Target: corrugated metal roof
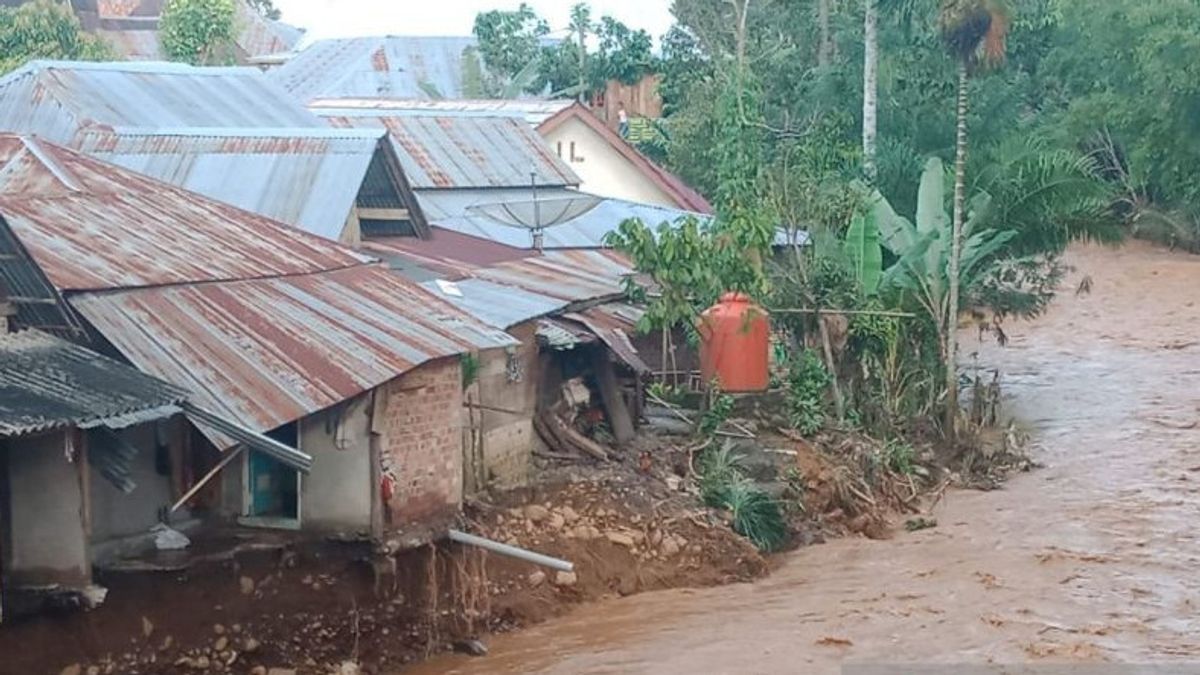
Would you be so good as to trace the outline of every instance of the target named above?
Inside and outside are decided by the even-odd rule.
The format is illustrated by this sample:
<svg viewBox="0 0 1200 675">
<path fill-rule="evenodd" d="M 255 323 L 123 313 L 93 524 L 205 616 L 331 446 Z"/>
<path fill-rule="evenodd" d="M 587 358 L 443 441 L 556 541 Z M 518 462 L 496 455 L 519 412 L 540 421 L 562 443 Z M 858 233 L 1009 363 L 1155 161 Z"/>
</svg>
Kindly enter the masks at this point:
<svg viewBox="0 0 1200 675">
<path fill-rule="evenodd" d="M 25 331 L 0 336 L 0 437 L 40 432 L 66 426 L 89 424 L 146 411 L 157 411 L 164 414 L 186 398 L 186 391 L 79 346 L 37 331 Z"/>
<path fill-rule="evenodd" d="M 303 101 L 332 97 L 389 97 L 414 99 L 463 98 L 465 94 L 464 73 L 467 58 L 476 59 L 472 67 L 483 73 L 483 60 L 472 50 L 478 42 L 472 37 L 377 36 L 317 41 L 305 48 L 284 64 L 270 73 L 270 77 Z"/>
<path fill-rule="evenodd" d="M 318 112 L 323 108 L 355 110 L 393 111 L 400 110 L 451 113 L 462 115 L 493 116 L 504 115 L 520 117 L 535 128 L 557 113 L 573 105 L 575 101 L 568 99 L 492 99 L 422 100 L 387 98 L 321 98 L 309 103 L 309 109 Z"/>
<path fill-rule="evenodd" d="M 564 314 L 563 318 L 579 322 L 593 332 L 625 363 L 637 373 L 650 373 L 651 369 L 640 356 L 630 337 L 636 333 L 638 323 L 644 313 L 642 309 L 626 303 L 615 302 L 592 307 L 576 312 Z"/>
<path fill-rule="evenodd" d="M 328 127 L 255 68 L 229 68 L 197 67 L 175 63 L 33 61 L 0 79 L 0 130 L 37 134 L 50 140 L 69 144 L 77 133 L 86 128 L 124 127 L 150 129 L 192 127 Z"/>
<path fill-rule="evenodd" d="M 90 290 L 300 274 L 361 264 L 367 258 L 336 244 L 239 209 L 99 161 L 55 145 L 26 138 L 0 135 L 0 214 L 58 290 Z"/>
<path fill-rule="evenodd" d="M 548 252 L 543 255 L 504 263 L 475 270 L 476 277 L 527 290 L 537 294 L 572 302 L 586 301 L 606 298 L 614 299 L 623 295 L 622 279 L 633 272 L 628 263 L 617 253 L 610 251 L 577 250 Z"/>
<path fill-rule="evenodd" d="M 533 199 L 533 192 L 527 188 L 502 190 L 419 190 L 416 195 L 429 222 L 442 228 L 520 248 L 532 248 L 532 236 L 529 229 L 514 227 L 480 212 L 481 205 L 511 204 L 517 207 L 530 204 Z M 638 218 L 652 228 L 664 222 L 672 222 L 690 216 L 706 219 L 711 217 L 691 212 L 615 199 L 599 198 L 594 199 L 594 206 L 575 218 L 544 228 L 544 247 L 549 249 L 560 248 L 599 248 L 605 246 L 604 237 L 628 218 Z M 550 205 L 563 203 L 586 195 L 578 191 L 567 189 L 538 189 L 537 201 Z"/>
<path fill-rule="evenodd" d="M 179 130 L 97 132 L 82 134 L 76 147 L 90 155 L 241 208 L 284 222 L 325 238 L 339 240 L 376 152 L 391 152 L 391 144 L 381 144 L 382 130 L 281 129 L 195 129 Z"/>
<path fill-rule="evenodd" d="M 313 108 L 314 112 L 324 117 L 335 127 L 386 128 L 402 160 L 405 172 L 413 188 L 496 188 L 513 187 L 578 185 L 581 181 L 533 129 L 521 119 L 513 116 L 484 116 L 445 112 L 328 108 Z"/>
<path fill-rule="evenodd" d="M 456 281 L 436 280 L 421 283 L 427 290 L 483 322 L 503 330 L 532 319 L 541 317 L 564 309 L 569 303 L 562 299 L 550 297 L 515 287 L 496 283 L 484 279 L 468 278 Z"/>
<path fill-rule="evenodd" d="M 190 389 L 198 405 L 260 431 L 270 429 L 343 401 L 388 381 L 422 363 L 462 352 L 513 345 L 516 341 L 499 330 L 477 322 L 425 290 L 381 266 L 371 265 L 320 274 L 72 296 L 71 304 L 129 360 L 142 370 Z"/>
<path fill-rule="evenodd" d="M 425 281 L 437 278 L 457 279 L 466 276 L 476 267 L 525 258 L 537 254 L 532 250 L 514 248 L 490 241 L 435 227 L 430 229 L 430 237 L 426 239 L 402 236 L 390 237 L 374 237 L 363 241 L 362 250 L 384 260 L 394 269 L 417 281 Z"/>
</svg>

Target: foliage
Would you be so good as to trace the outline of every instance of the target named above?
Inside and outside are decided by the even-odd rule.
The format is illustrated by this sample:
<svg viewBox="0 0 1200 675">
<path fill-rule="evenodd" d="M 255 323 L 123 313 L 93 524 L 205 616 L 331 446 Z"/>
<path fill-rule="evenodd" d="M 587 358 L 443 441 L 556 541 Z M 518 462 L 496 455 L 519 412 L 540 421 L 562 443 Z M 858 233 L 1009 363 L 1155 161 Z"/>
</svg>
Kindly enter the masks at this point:
<svg viewBox="0 0 1200 675">
<path fill-rule="evenodd" d="M 473 32 L 478 41 L 480 53 L 489 72 L 503 83 L 510 83 L 516 80 L 518 74 L 537 61 L 542 40 L 550 31 L 549 25 L 526 3 L 522 2 L 516 10 L 493 10 L 479 13 L 475 18 Z"/>
<path fill-rule="evenodd" d="M 232 63 L 236 13 L 234 0 L 168 0 L 163 10 L 159 25 L 163 50 L 169 59 L 197 65 L 213 65 Z"/>
<path fill-rule="evenodd" d="M 280 20 L 282 15 L 280 10 L 275 6 L 273 0 L 248 0 L 249 6 L 265 18 L 276 21 Z"/>
<path fill-rule="evenodd" d="M 751 540 L 760 550 L 767 551 L 775 550 L 787 540 L 788 530 L 778 503 L 746 476 L 741 464 L 741 456 L 734 451 L 732 444 L 726 444 L 702 455 L 699 467 L 699 481 L 701 497 L 708 506 L 729 511 L 735 531 Z"/>
<path fill-rule="evenodd" d="M 112 50 L 101 40 L 84 32 L 82 26 L 68 4 L 47 0 L 35 0 L 16 7 L 0 6 L 0 73 L 8 72 L 33 59 L 103 60 L 113 58 Z"/>
<path fill-rule="evenodd" d="M 892 439 L 885 443 L 883 450 L 883 464 L 889 471 L 903 475 L 913 475 L 916 470 L 916 451 L 910 443 L 899 439 Z"/>
<path fill-rule="evenodd" d="M 460 365 L 462 377 L 462 385 L 465 390 L 477 381 L 481 365 L 479 358 L 476 354 L 468 353 L 463 353 L 460 358 Z"/>
<path fill-rule="evenodd" d="M 873 211 L 864 211 L 854 216 L 845 234 L 845 246 L 846 254 L 851 263 L 855 279 L 863 292 L 868 295 L 874 294 L 878 288 L 882 273 L 883 258 L 879 230 Z"/>
<path fill-rule="evenodd" d="M 810 436 L 819 431 L 825 424 L 827 407 L 825 401 L 825 396 L 832 376 L 822 361 L 813 350 L 806 350 L 791 361 L 786 391 L 789 419 L 792 426 L 803 435 Z"/>
<path fill-rule="evenodd" d="M 732 396 L 722 393 L 716 384 L 710 387 L 708 408 L 703 412 L 697 426 L 697 431 L 700 436 L 710 438 L 723 426 L 733 412 L 735 400 Z"/>
</svg>

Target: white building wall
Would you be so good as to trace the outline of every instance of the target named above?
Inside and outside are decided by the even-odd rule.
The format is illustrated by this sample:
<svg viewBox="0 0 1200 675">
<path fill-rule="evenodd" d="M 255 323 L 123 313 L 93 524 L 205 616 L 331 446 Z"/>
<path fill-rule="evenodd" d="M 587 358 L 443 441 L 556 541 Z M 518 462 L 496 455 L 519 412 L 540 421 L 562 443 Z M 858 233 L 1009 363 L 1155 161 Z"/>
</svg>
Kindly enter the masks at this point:
<svg viewBox="0 0 1200 675">
<path fill-rule="evenodd" d="M 672 208 L 679 208 L 674 200 L 639 171 L 632 162 L 611 146 L 601 135 L 577 118 L 571 118 L 543 136 L 547 142 L 583 181 L 579 188 L 583 191 L 601 196 Z"/>
</svg>

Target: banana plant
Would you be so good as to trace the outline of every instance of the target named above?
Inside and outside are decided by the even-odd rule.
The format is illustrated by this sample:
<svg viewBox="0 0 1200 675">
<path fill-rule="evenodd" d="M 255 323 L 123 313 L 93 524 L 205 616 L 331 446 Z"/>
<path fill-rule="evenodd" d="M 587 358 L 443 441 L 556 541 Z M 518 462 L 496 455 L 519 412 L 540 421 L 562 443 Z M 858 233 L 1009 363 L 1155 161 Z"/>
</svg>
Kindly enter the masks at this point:
<svg viewBox="0 0 1200 675">
<path fill-rule="evenodd" d="M 895 212 L 885 198 L 876 191 L 871 197 L 870 215 L 878 228 L 883 245 L 897 257 L 897 261 L 883 273 L 880 285 L 912 294 L 937 327 L 945 358 L 948 343 L 945 338 L 957 326 L 957 316 L 950 316 L 949 287 L 952 223 L 945 209 L 945 170 L 941 159 L 931 158 L 926 164 L 920 184 L 915 224 Z M 960 287 L 967 290 L 977 286 L 987 271 L 989 261 L 1016 235 L 1016 231 L 987 229 L 983 225 L 988 216 L 992 198 L 985 193 L 979 193 L 968 202 L 968 215 L 963 228 L 963 243 L 958 273 Z"/>
</svg>

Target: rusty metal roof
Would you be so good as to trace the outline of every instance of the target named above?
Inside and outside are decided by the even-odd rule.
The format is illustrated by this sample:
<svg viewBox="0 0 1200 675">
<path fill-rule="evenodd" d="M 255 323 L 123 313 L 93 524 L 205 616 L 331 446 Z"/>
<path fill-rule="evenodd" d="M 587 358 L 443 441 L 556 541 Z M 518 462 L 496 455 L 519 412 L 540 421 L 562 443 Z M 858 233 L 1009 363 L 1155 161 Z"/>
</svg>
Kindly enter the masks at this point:
<svg viewBox="0 0 1200 675">
<path fill-rule="evenodd" d="M 618 356 L 622 361 L 639 374 L 650 373 L 651 369 L 642 358 L 631 340 L 631 336 L 637 334 L 638 323 L 645 312 L 641 308 L 622 302 L 612 302 L 565 314 L 563 318 L 579 322 L 588 328 Z"/>
<path fill-rule="evenodd" d="M 612 251 L 578 250 L 547 252 L 543 255 L 499 264 L 475 270 L 474 276 L 495 282 L 524 289 L 540 295 L 575 302 L 603 299 L 615 299 L 623 296 L 622 279 L 633 272 L 630 265 L 618 254 Z"/>
<path fill-rule="evenodd" d="M 380 142 L 385 135 L 382 130 L 325 129 L 226 129 L 192 128 L 145 131 L 120 129 L 110 132 L 81 133 L 74 146 L 89 155 L 288 224 L 329 239 L 340 239 L 377 153 L 393 153 L 391 144 Z M 402 200 L 399 186 L 392 185 L 393 198 Z"/>
<path fill-rule="evenodd" d="M 182 389 L 79 346 L 37 331 L 0 335 L 0 437 L 42 432 L 68 426 L 91 426 L 110 420 L 125 420 L 168 416 L 170 407 L 184 402 L 187 394 Z"/>
<path fill-rule="evenodd" d="M 451 113 L 460 115 L 499 116 L 503 115 L 520 117 L 535 128 L 557 113 L 575 104 L 572 99 L 486 99 L 422 100 L 387 98 L 322 98 L 308 103 L 311 110 L 326 108 L 353 110 L 395 111 L 399 110 Z"/>
<path fill-rule="evenodd" d="M 523 322 L 551 314 L 566 308 L 569 303 L 565 300 L 539 294 L 520 288 L 477 278 L 468 278 L 455 281 L 437 280 L 422 282 L 422 286 L 434 294 L 472 316 L 489 325 L 505 330 Z"/>
<path fill-rule="evenodd" d="M 77 295 L 69 302 L 137 368 L 189 389 L 199 405 L 262 432 L 360 394 L 430 360 L 471 351 L 516 344 L 510 335 L 470 318 L 436 296 L 381 266 L 369 265 L 337 271 L 298 276 Z"/>
<path fill-rule="evenodd" d="M 386 97 L 412 99 L 464 98 L 467 93 L 464 68 L 474 58 L 474 66 L 481 74 L 484 70 L 482 58 L 474 51 L 477 41 L 472 37 L 377 36 L 317 41 L 302 50 L 277 69 L 272 70 L 269 76 L 301 100 L 331 97 Z"/>
<path fill-rule="evenodd" d="M 336 244 L 239 209 L 102 162 L 65 148 L 23 137 L 0 135 L 0 214 L 58 290 L 92 290 L 300 274 L 359 265 L 368 259 Z"/>
<path fill-rule="evenodd" d="M 578 185 L 580 180 L 523 119 L 513 116 L 484 116 L 454 112 L 437 112 L 414 110 L 321 107 L 311 109 L 335 127 L 386 128 L 402 160 L 405 172 L 414 189 L 489 188 Z"/>
<path fill-rule="evenodd" d="M 397 270 L 416 281 L 425 281 L 437 278 L 457 279 L 468 276 L 473 268 L 529 257 L 537 254 L 533 250 L 512 248 L 495 242 L 439 228 L 432 227 L 428 239 L 401 236 L 391 237 L 374 237 L 363 240 L 362 250 L 388 262 L 392 269 Z"/>
</svg>

